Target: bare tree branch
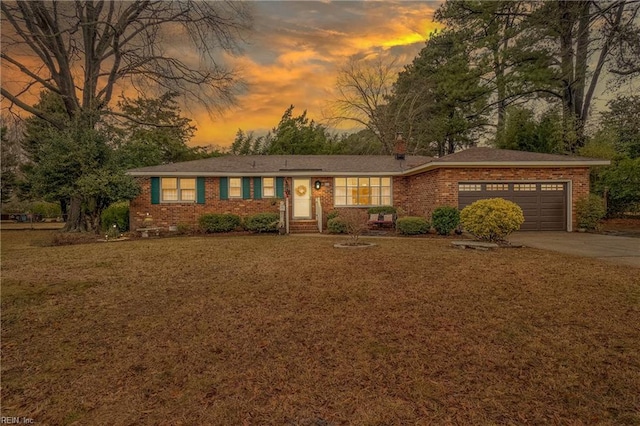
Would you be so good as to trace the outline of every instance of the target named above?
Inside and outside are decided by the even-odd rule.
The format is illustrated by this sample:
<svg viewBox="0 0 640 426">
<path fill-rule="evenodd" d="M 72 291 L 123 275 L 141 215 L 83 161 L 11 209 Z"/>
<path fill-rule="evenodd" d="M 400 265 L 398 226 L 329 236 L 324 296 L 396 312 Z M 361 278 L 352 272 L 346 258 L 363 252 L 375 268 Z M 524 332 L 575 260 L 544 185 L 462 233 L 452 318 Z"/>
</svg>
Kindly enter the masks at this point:
<svg viewBox="0 0 640 426">
<path fill-rule="evenodd" d="M 380 60 L 363 60 L 353 57 L 340 68 L 336 82 L 337 97 L 328 103 L 328 109 L 324 112 L 325 118 L 331 122 L 338 123 L 344 121 L 352 121 L 369 129 L 378 139 L 387 152 L 391 154 L 395 131 L 386 119 L 381 115 L 382 107 L 387 103 L 386 99 L 390 96 L 393 84 L 396 79 L 399 68 L 395 60 L 388 61 Z"/>
<path fill-rule="evenodd" d="M 162 93 L 168 89 L 181 92 L 188 100 L 200 102 L 211 112 L 219 112 L 233 104 L 239 81 L 237 74 L 221 65 L 221 51 L 235 53 L 252 23 L 250 8 L 247 4 L 230 1 L 204 2 L 193 0 L 178 0 L 164 1 L 138 0 L 127 2 L 96 0 L 79 0 L 72 2 L 19 1 L 2 3 L 3 68 L 6 73 L 19 73 L 28 80 L 24 85 L 44 88 L 60 94 L 70 117 L 83 113 L 99 112 L 110 104 L 116 87 L 129 84 L 144 85 L 146 93 Z M 21 89 L 12 85 L 3 88 L 6 98 L 21 108 L 25 101 L 16 102 Z M 199 55 L 199 60 L 189 55 L 182 55 L 185 47 L 171 49 L 173 43 L 189 43 Z M 33 58 L 37 58 L 44 66 L 43 71 L 36 73 L 32 65 Z M 24 109 L 32 113 L 34 108 Z"/>
</svg>

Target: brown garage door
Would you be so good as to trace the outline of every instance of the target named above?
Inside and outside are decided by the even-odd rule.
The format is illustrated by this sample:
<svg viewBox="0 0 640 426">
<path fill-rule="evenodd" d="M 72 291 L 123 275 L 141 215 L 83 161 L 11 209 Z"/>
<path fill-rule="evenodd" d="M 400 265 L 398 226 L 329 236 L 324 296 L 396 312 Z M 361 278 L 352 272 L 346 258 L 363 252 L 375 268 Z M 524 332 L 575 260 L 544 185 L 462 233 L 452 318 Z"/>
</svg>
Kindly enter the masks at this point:
<svg viewBox="0 0 640 426">
<path fill-rule="evenodd" d="M 567 211 L 566 200 L 566 183 L 542 182 L 469 182 L 467 183 L 459 183 L 459 190 L 458 203 L 460 209 L 480 199 L 495 198 L 503 198 L 517 203 L 523 210 L 525 221 L 520 230 L 538 230 L 547 231 L 567 229 L 566 222 Z"/>
</svg>

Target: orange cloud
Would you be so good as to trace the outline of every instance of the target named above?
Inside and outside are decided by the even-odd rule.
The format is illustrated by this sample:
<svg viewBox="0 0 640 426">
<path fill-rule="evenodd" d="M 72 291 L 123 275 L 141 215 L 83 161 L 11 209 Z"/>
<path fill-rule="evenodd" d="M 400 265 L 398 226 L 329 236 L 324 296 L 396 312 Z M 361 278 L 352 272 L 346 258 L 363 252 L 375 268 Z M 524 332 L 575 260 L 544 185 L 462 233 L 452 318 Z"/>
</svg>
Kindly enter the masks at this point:
<svg viewBox="0 0 640 426">
<path fill-rule="evenodd" d="M 293 103 L 296 115 L 307 109 L 309 117 L 318 121 L 322 118 L 321 111 L 332 93 L 339 66 L 352 56 L 370 57 L 375 56 L 394 56 L 401 65 L 411 62 L 423 46 L 428 34 L 438 27 L 431 19 L 438 4 L 423 3 L 352 2 L 346 3 L 264 2 L 257 5 L 262 9 L 270 9 L 273 14 L 258 26 L 254 44 L 249 47 L 245 55 L 232 61 L 241 69 L 248 84 L 248 91 L 239 97 L 239 106 L 222 118 L 212 121 L 203 113 L 195 117 L 199 129 L 193 143 L 230 146 L 238 129 L 263 133 L 277 125 L 284 111 Z"/>
<path fill-rule="evenodd" d="M 246 89 L 238 97 L 238 105 L 221 117 L 210 117 L 198 104 L 183 108 L 183 114 L 192 118 L 198 129 L 192 144 L 230 146 L 238 129 L 263 133 L 277 125 L 284 111 L 292 104 L 296 107 L 294 114 L 300 114 L 307 109 L 309 118 L 321 121 L 321 111 L 331 97 L 339 67 L 351 56 L 366 58 L 379 56 L 395 58 L 400 65 L 409 63 L 423 47 L 428 34 L 437 27 L 432 21 L 433 13 L 441 2 L 346 2 L 267 1 L 253 3 L 255 11 L 255 32 L 240 57 L 230 57 L 225 55 L 221 58 L 238 68 L 246 84 Z M 179 37 L 165 37 L 165 52 L 179 55 L 184 62 L 196 63 L 201 59 L 196 52 L 185 49 Z M 4 72 L 2 76 L 2 85 L 8 88 L 21 82 Z M 132 88 L 124 86 L 119 89 L 129 96 L 136 96 Z M 38 90 L 33 90 L 27 104 L 37 102 Z"/>
</svg>

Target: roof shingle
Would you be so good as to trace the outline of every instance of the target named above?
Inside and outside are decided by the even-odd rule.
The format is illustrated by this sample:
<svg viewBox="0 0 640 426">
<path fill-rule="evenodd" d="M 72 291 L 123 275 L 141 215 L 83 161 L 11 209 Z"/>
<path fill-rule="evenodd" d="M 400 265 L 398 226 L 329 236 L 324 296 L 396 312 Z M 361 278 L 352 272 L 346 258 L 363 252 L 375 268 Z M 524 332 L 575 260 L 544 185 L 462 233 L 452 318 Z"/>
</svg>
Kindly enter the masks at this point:
<svg viewBox="0 0 640 426">
<path fill-rule="evenodd" d="M 352 174 L 356 175 L 375 174 L 397 175 L 418 173 L 431 168 L 453 166 L 484 166 L 513 167 L 538 165 L 543 166 L 586 166 L 608 164 L 608 161 L 576 156 L 549 154 L 479 147 L 475 147 L 439 158 L 423 156 L 407 156 L 405 160 L 398 160 L 390 155 L 266 155 L 240 156 L 230 155 L 199 160 L 132 169 L 127 172 L 135 176 L 149 176 L 161 174 L 176 175 L 207 175 L 214 176 L 237 175 L 251 176 L 268 175 L 320 175 L 331 176 Z"/>
</svg>

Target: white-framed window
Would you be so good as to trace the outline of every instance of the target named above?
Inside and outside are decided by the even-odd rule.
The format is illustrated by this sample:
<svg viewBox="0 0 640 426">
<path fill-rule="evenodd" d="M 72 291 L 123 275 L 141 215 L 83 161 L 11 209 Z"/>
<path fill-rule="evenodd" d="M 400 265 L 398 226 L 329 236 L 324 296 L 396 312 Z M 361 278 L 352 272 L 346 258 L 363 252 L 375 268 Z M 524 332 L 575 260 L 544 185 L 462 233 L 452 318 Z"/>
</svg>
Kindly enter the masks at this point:
<svg viewBox="0 0 640 426">
<path fill-rule="evenodd" d="M 334 179 L 334 202 L 335 206 L 363 206 L 392 205 L 391 177 L 339 177 Z"/>
<path fill-rule="evenodd" d="M 241 198 L 242 196 L 242 178 L 231 177 L 230 179 L 229 177 L 229 198 Z"/>
<path fill-rule="evenodd" d="M 489 191 L 508 191 L 510 185 L 501 183 L 499 184 L 486 184 L 486 190 Z"/>
<path fill-rule="evenodd" d="M 161 200 L 164 202 L 176 202 L 185 201 L 192 202 L 196 200 L 196 178 L 161 178 Z"/>
<path fill-rule="evenodd" d="M 564 185 L 562 184 L 541 184 L 541 190 L 544 191 L 560 191 L 564 190 Z"/>
<path fill-rule="evenodd" d="M 263 198 L 271 198 L 275 197 L 275 178 L 271 177 L 263 177 L 262 180 L 262 194 Z"/>
<path fill-rule="evenodd" d="M 458 188 L 460 192 L 468 192 L 481 191 L 481 184 L 459 184 Z"/>
<path fill-rule="evenodd" d="M 521 184 L 514 184 L 514 191 L 536 191 L 537 189 L 537 184 L 531 184 L 523 183 Z"/>
</svg>

